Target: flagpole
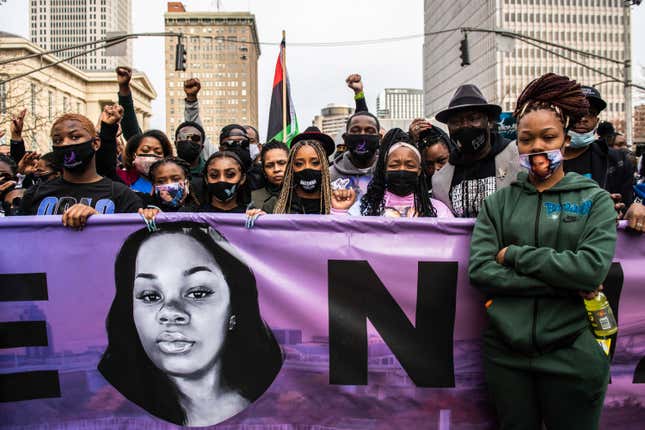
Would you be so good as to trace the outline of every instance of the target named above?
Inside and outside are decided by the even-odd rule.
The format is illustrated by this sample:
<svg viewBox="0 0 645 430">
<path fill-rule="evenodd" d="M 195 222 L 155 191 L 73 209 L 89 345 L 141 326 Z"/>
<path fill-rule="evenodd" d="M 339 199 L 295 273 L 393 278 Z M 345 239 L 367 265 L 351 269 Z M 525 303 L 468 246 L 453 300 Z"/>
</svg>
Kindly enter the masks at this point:
<svg viewBox="0 0 645 430">
<path fill-rule="evenodd" d="M 286 59 L 286 32 L 284 29 L 282 32 L 282 39 L 283 43 L 281 44 L 282 68 L 282 109 L 283 139 L 282 138 L 283 143 L 287 143 L 287 82 Z"/>
</svg>

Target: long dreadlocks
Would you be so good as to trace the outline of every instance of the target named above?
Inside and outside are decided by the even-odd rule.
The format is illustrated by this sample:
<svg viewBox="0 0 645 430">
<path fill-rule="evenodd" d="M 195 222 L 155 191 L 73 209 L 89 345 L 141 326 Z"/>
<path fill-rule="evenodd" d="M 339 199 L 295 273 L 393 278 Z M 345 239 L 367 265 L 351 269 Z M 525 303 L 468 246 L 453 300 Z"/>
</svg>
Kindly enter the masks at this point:
<svg viewBox="0 0 645 430">
<path fill-rule="evenodd" d="M 581 89 L 581 85 L 565 76 L 557 75 L 553 73 L 547 73 L 528 84 L 519 97 L 517 101 L 516 109 L 513 114 L 519 122 L 520 118 L 529 112 L 544 109 L 552 110 L 561 120 L 566 131 L 588 112 L 589 104 Z"/>
<path fill-rule="evenodd" d="M 284 180 L 281 192 L 274 209 L 274 214 L 281 214 L 290 213 L 292 208 L 293 194 L 294 196 L 296 185 L 293 179 L 294 175 L 293 164 L 299 150 L 305 146 L 309 146 L 313 148 L 321 164 L 322 182 L 321 187 L 320 214 L 329 214 L 331 205 L 331 181 L 327 156 L 320 143 L 314 140 L 302 140 L 292 146 L 289 155 L 285 173 Z"/>
<path fill-rule="evenodd" d="M 384 213 L 385 205 L 384 198 L 386 190 L 386 176 L 388 152 L 394 143 L 403 142 L 409 143 L 410 140 L 409 135 L 399 128 L 395 128 L 388 131 L 382 139 L 379 155 L 373 176 L 368 186 L 366 194 L 361 198 L 361 214 L 365 216 L 380 216 Z M 422 167 L 421 172 L 414 192 L 415 198 L 414 197 L 415 210 L 419 217 L 436 217 L 437 213 L 430 200 L 426 176 Z"/>
</svg>

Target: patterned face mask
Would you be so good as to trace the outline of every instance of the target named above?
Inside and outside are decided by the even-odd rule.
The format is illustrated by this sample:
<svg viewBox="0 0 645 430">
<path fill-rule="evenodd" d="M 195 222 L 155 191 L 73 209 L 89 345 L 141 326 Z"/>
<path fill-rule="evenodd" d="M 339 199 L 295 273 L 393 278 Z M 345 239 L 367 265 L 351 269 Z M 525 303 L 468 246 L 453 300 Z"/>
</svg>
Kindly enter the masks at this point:
<svg viewBox="0 0 645 430">
<path fill-rule="evenodd" d="M 525 154 L 520 154 L 519 157 L 521 166 L 525 168 L 529 171 L 529 174 L 541 180 L 545 180 L 549 178 L 561 164 L 563 159 L 562 153 L 560 149 L 551 150 L 542 152 Z"/>
<path fill-rule="evenodd" d="M 154 185 L 154 192 L 163 205 L 176 208 L 181 206 L 187 194 L 187 185 L 186 181 L 181 182 L 176 182 L 160 185 Z"/>
</svg>

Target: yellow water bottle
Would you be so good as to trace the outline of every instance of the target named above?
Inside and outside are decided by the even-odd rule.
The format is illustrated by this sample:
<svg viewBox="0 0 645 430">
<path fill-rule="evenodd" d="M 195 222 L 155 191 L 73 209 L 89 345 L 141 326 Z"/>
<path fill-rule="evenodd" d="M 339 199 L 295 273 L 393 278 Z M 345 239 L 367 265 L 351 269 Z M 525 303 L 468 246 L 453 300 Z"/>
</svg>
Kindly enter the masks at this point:
<svg viewBox="0 0 645 430">
<path fill-rule="evenodd" d="M 594 335 L 606 354 L 608 355 L 611 341 L 610 337 L 616 333 L 618 328 L 613 312 L 604 293 L 600 292 L 592 299 L 584 299 L 585 306 Z"/>
</svg>

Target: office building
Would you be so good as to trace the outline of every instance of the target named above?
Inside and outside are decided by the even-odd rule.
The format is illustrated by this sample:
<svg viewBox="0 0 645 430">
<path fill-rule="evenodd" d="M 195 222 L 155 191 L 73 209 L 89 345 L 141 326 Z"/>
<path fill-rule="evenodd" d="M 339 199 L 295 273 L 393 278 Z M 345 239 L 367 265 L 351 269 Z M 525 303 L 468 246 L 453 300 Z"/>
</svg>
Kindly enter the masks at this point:
<svg viewBox="0 0 645 430">
<path fill-rule="evenodd" d="M 31 41 L 47 51 L 63 48 L 109 37 L 111 33 L 120 32 L 124 34 L 132 33 L 131 0 L 30 0 L 29 14 Z M 107 56 L 104 48 L 69 60 L 71 64 L 84 71 L 112 70 L 121 65 L 132 66 L 132 41 L 127 41 L 120 45 L 122 56 Z M 58 54 L 59 58 L 66 58 L 83 52 L 95 46 L 85 46 Z"/>
<path fill-rule="evenodd" d="M 518 96 L 530 81 L 548 72 L 569 76 L 584 85 L 597 85 L 609 107 L 601 114 L 601 118 L 615 122 L 624 120 L 624 101 L 622 85 L 599 72 L 622 80 L 622 64 L 586 57 L 553 47 L 545 47 L 558 55 L 547 52 L 525 42 L 495 35 L 491 33 L 468 32 L 470 65 L 461 67 L 460 44 L 464 34 L 458 30 L 426 36 L 423 46 L 425 111 L 427 118 L 448 106 L 449 101 L 458 86 L 467 83 L 476 84 L 490 102 L 500 104 L 504 111 L 513 111 Z M 456 28 L 469 27 L 510 31 L 616 60 L 622 62 L 625 56 L 624 28 L 631 23 L 624 21 L 623 1 L 618 0 L 483 0 L 460 2 L 445 0 L 424 0 L 426 33 Z M 592 71 L 562 57 L 563 55 L 597 70 Z"/>
<path fill-rule="evenodd" d="M 187 11 L 181 2 L 168 2 L 168 11 L 165 15 L 165 31 L 184 34 L 182 41 L 187 52 L 186 71 L 175 71 L 175 57 L 178 38 L 166 38 L 165 44 L 166 96 L 166 129 L 169 135 L 173 135 L 176 128 L 184 119 L 184 99 L 183 82 L 190 78 L 198 78 L 202 84 L 199 99 L 200 113 L 206 133 L 216 140 L 221 128 L 228 124 L 234 123 L 258 126 L 258 91 L 257 62 L 261 53 L 259 45 L 254 14 L 246 12 L 199 12 Z"/>
<path fill-rule="evenodd" d="M 398 88 L 387 88 L 377 96 L 377 114 L 379 118 L 388 119 L 411 119 L 423 117 L 424 112 L 423 95 L 423 90 L 418 89 Z"/>
</svg>

